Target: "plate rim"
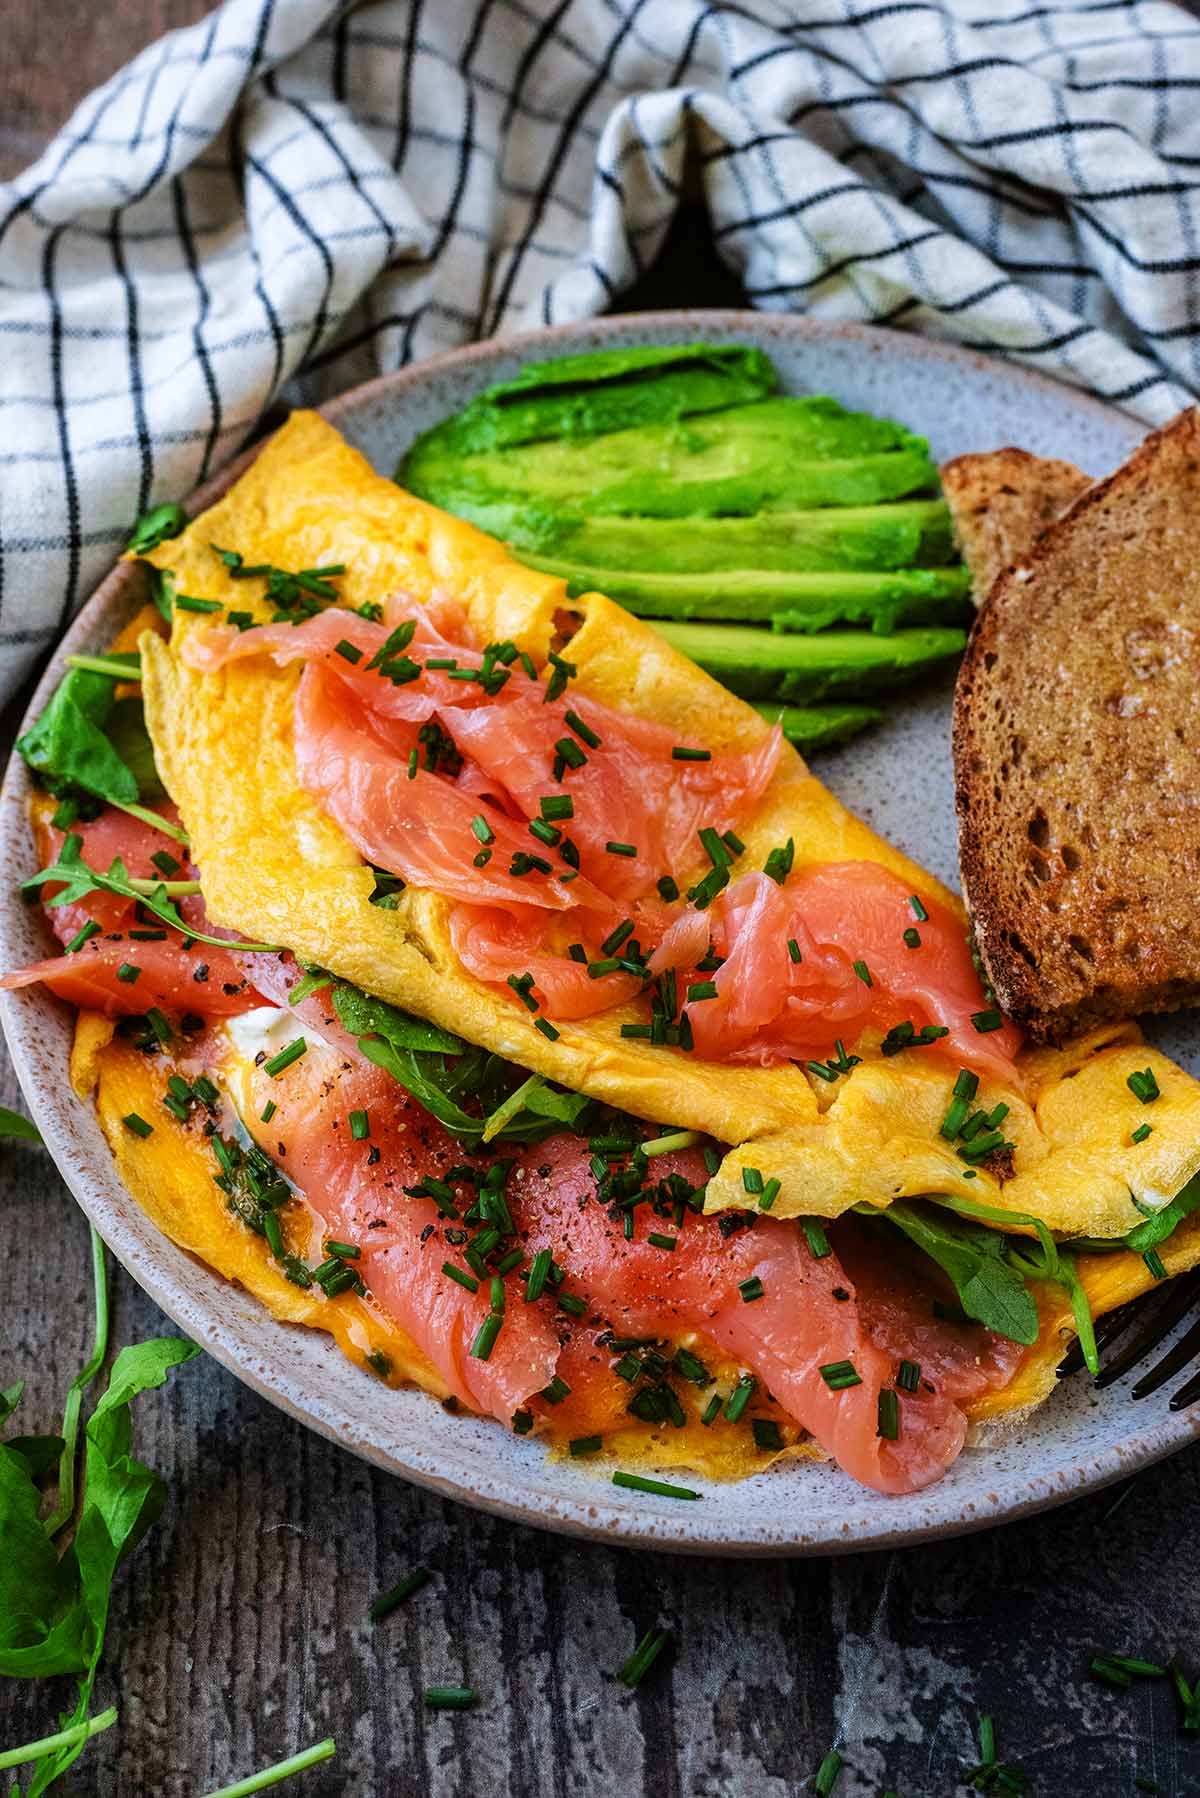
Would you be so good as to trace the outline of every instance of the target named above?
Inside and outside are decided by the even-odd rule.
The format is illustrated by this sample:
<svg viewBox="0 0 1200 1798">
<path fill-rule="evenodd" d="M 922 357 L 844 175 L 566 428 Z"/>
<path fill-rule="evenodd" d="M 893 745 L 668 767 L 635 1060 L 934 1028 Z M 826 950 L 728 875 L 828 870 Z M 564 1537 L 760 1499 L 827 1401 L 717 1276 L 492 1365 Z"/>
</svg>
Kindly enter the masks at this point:
<svg viewBox="0 0 1200 1798">
<path fill-rule="evenodd" d="M 220 1295 L 229 1283 L 158 1231 L 153 1240 L 163 1254 L 148 1263 L 128 1240 L 112 1195 L 125 1192 L 93 1114 L 88 1114 L 100 1149 L 94 1168 L 73 1142 L 69 1122 L 80 1102 L 39 1082 L 31 1062 L 32 1041 L 49 1002 L 35 989 L 0 995 L 0 1018 L 19 1085 L 59 1174 L 116 1259 L 171 1320 L 254 1392 L 300 1423 L 393 1475 L 501 1518 L 581 1538 L 674 1552 L 741 1558 L 795 1557 L 890 1548 L 941 1539 L 1025 1518 L 1124 1479 L 1175 1452 L 1200 1435 L 1200 1407 L 1167 1416 L 1092 1455 L 1091 1465 L 1026 1472 L 1024 1493 L 946 1501 L 938 1484 L 918 1496 L 928 1508 L 926 1519 L 888 1526 L 886 1498 L 859 1524 L 781 1536 L 747 1519 L 740 1537 L 707 1535 L 691 1506 L 662 1511 L 616 1501 L 598 1479 L 590 1497 L 533 1492 L 502 1467 L 482 1490 L 471 1462 L 436 1449 L 437 1466 L 427 1464 L 416 1444 L 407 1459 L 368 1439 L 350 1415 L 322 1407 L 283 1377 L 271 1378 L 253 1362 L 270 1358 L 270 1345 L 256 1357 L 222 1329 Z M 867 353 L 887 350 L 936 365 L 1008 372 L 1022 387 L 1035 386 L 1049 399 L 1065 388 L 1073 407 L 1144 430 L 1144 422 L 1048 375 L 963 346 L 877 326 L 731 309 L 612 314 L 464 345 L 358 384 L 314 409 L 334 423 L 374 401 L 391 399 L 448 368 L 468 369 L 577 338 L 581 331 L 602 338 L 674 331 L 693 340 L 711 329 L 723 334 L 858 342 Z M 99 618 L 131 595 L 137 577 L 130 564 L 117 562 L 85 602 L 58 643 L 29 701 L 19 729 L 27 730 L 65 671 L 65 657 L 85 648 Z M 14 752 L 0 787 L 0 865 L 10 866 L 9 852 L 21 841 L 30 782 L 24 763 Z M 190 517 L 216 502 L 252 463 L 273 433 L 266 433 L 193 491 L 183 503 Z M 171 1264 L 176 1256 L 199 1268 L 212 1287 L 209 1303 L 192 1300 Z M 0 955 L 7 945 L 9 917 L 20 903 L 6 890 L 0 894 Z M 268 1337 L 289 1328 L 262 1312 Z"/>
</svg>

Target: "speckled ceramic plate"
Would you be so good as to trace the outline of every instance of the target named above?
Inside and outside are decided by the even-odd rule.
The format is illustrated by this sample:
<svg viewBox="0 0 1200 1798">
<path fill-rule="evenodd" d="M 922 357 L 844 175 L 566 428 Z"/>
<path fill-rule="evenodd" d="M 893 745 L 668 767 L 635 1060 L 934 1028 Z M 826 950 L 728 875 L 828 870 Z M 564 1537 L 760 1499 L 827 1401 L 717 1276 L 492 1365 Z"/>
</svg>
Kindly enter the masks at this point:
<svg viewBox="0 0 1200 1798">
<path fill-rule="evenodd" d="M 1098 1398 L 1084 1380 L 1068 1381 L 1016 1436 L 991 1451 L 968 1450 L 937 1487 L 906 1499 L 881 1499 L 826 1465 L 795 1462 L 738 1485 L 708 1485 L 696 1505 L 620 1492 L 595 1468 L 549 1461 L 540 1447 L 485 1421 L 448 1415 L 423 1393 L 383 1391 L 316 1332 L 276 1324 L 255 1302 L 170 1243 L 145 1218 L 117 1178 L 92 1111 L 72 1098 L 67 1080 L 70 1013 L 47 994 L 33 989 L 3 996 L 3 1023 L 27 1101 L 64 1178 L 117 1257 L 174 1321 L 250 1386 L 303 1422 L 388 1470 L 463 1502 L 544 1527 L 661 1548 L 735 1554 L 814 1553 L 895 1544 L 983 1526 L 1039 1510 L 1122 1477 L 1180 1447 L 1200 1429 L 1200 1408 L 1170 1415 L 1164 1393 L 1132 1405 L 1120 1385 Z M 745 313 L 690 313 L 609 319 L 467 349 L 359 387 L 325 410 L 380 471 L 390 471 L 413 437 L 534 357 L 633 343 L 667 343 L 700 336 L 758 344 L 772 357 L 787 390 L 827 392 L 851 406 L 896 416 L 929 438 L 936 458 L 1013 443 L 1104 473 L 1127 455 L 1143 434 L 1137 422 L 1058 383 L 956 348 L 888 331 Z M 849 805 L 943 879 L 955 882 L 948 682 L 936 690 L 899 699 L 883 729 L 818 761 L 819 772 Z M 47 952 L 43 920 L 14 896 L 15 882 L 35 868 L 24 820 L 28 787 L 23 763 L 13 758 L 0 797 L 0 967 L 16 967 Z M 103 649 L 135 606 L 134 582 L 118 567 L 82 611 L 37 691 L 29 716 L 38 715 L 63 671 L 63 655 Z M 1194 1070 L 1200 1069 L 1195 1015 L 1155 1027 L 1156 1040 Z M 197 494 L 193 510 L 215 501 L 249 457 Z"/>
</svg>

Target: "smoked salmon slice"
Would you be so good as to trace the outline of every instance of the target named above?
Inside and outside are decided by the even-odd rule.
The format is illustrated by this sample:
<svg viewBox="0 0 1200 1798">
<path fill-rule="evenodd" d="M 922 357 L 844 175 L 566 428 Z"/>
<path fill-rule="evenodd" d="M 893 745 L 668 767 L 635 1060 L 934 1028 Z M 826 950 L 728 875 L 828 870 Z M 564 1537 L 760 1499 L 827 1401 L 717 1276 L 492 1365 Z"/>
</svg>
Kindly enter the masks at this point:
<svg viewBox="0 0 1200 1798">
<path fill-rule="evenodd" d="M 916 1284 L 906 1290 L 892 1258 L 875 1259 L 854 1235 L 854 1276 L 836 1250 L 814 1256 L 797 1225 L 756 1216 L 730 1236 L 717 1219 L 687 1213 L 672 1231 L 671 1253 L 649 1240 L 655 1222 L 639 1207 L 634 1240 L 599 1199 L 587 1140 L 563 1132 L 516 1152 L 505 1190 L 526 1270 L 543 1249 L 566 1275 L 564 1286 L 587 1301 L 586 1318 L 555 1320 L 552 1297 L 527 1303 L 517 1270 L 506 1277 L 504 1320 L 488 1359 L 470 1353 L 491 1306 L 489 1279 L 471 1293 L 442 1270 L 448 1262 L 464 1270 L 462 1224 L 419 1190 L 429 1175 L 453 1185 L 459 1211 L 469 1206 L 474 1188 L 461 1172 L 462 1152 L 442 1128 L 380 1071 L 355 1066 L 335 1051 L 314 1047 L 275 1081 L 256 1068 L 250 1075 L 246 1124 L 301 1191 L 317 1220 L 314 1255 L 329 1237 L 362 1249 L 354 1264 L 377 1303 L 413 1337 L 460 1400 L 505 1422 L 528 1404 L 545 1413 L 564 1344 L 603 1321 L 617 1334 L 672 1340 L 696 1332 L 756 1375 L 761 1385 L 855 1479 L 883 1493 L 911 1493 L 941 1476 L 960 1451 L 966 1434 L 965 1402 L 1010 1379 L 1022 1350 L 978 1327 L 940 1322 Z M 893 1390 L 904 1357 L 920 1360 L 924 1379 L 916 1392 L 896 1391 L 900 1431 L 894 1441 L 879 1434 L 880 1391 Z M 705 1163 L 697 1150 L 656 1160 L 654 1179 L 677 1175 L 692 1188 L 704 1184 Z M 850 1362 L 859 1383 L 835 1390 L 820 1369 Z M 351 1138 L 350 1111 L 367 1112 L 370 1140 Z M 268 1097 L 276 1103 L 269 1127 L 257 1121 Z"/>
<path fill-rule="evenodd" d="M 46 959 L 0 977 L 0 990 L 13 990 L 40 982 L 76 1008 L 96 1010 L 110 1017 L 144 1014 L 152 1008 L 204 1018 L 229 1017 L 262 1002 L 232 954 L 214 944 L 192 943 L 147 914 L 140 925 L 134 900 L 97 890 L 78 901 L 62 906 L 44 905 L 44 916 L 63 945 L 72 944 L 89 925 L 99 926 L 75 951 Z M 81 838 L 81 860 L 103 872 L 119 857 L 131 877 L 155 880 L 197 878 L 184 850 L 162 833 L 114 807 L 106 807 L 93 821 L 75 824 L 72 833 Z M 35 839 L 45 867 L 57 860 L 66 834 L 43 817 L 34 820 Z M 205 928 L 202 896 L 189 894 L 180 902 L 184 917 L 198 929 Z M 173 807 L 163 806 L 162 815 L 172 823 L 178 818 Z M 48 900 L 62 888 L 48 885 L 41 890 Z"/>
</svg>

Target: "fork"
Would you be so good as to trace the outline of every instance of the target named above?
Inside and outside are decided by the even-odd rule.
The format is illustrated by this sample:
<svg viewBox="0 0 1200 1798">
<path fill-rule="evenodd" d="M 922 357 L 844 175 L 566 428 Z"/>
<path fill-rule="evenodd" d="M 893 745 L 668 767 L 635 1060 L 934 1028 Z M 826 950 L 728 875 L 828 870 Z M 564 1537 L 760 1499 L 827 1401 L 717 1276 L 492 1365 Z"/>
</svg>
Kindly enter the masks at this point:
<svg viewBox="0 0 1200 1798">
<path fill-rule="evenodd" d="M 1146 1294 L 1112 1312 L 1096 1325 L 1097 1348 L 1102 1353 L 1137 1323 L 1141 1326 L 1131 1340 L 1104 1365 L 1093 1383 L 1101 1390 L 1116 1382 L 1145 1357 L 1158 1348 L 1193 1307 L 1200 1303 L 1200 1267 L 1172 1281 L 1168 1289 L 1155 1304 L 1155 1294 Z M 1128 1397 L 1138 1401 L 1159 1389 L 1200 1355 L 1200 1314 L 1177 1343 L 1131 1387 Z M 1169 1409 L 1175 1413 L 1200 1399 L 1200 1373 L 1195 1374 L 1169 1399 Z M 1081 1371 L 1085 1362 L 1079 1342 L 1074 1343 L 1056 1370 L 1060 1379 Z"/>
</svg>

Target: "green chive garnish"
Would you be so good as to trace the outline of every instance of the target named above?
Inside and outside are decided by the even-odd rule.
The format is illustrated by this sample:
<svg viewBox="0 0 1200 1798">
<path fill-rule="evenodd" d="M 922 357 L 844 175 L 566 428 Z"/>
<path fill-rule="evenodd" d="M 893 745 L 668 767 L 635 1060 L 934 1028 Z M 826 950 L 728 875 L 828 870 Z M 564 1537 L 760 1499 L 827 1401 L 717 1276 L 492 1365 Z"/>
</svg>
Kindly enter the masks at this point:
<svg viewBox="0 0 1200 1798">
<path fill-rule="evenodd" d="M 801 952 L 798 944 L 795 938 L 789 938 L 787 942 L 787 949 L 790 960 L 794 964 L 800 964 L 802 960 Z"/>
<path fill-rule="evenodd" d="M 929 915 L 919 896 L 913 895 L 909 899 L 909 903 L 914 915 L 919 922 L 927 921 Z"/>
<path fill-rule="evenodd" d="M 206 600 L 176 592 L 174 596 L 174 603 L 179 609 L 190 612 L 202 614 L 211 614 L 222 610 L 222 602 L 213 600 Z"/>
<path fill-rule="evenodd" d="M 680 890 L 674 879 L 668 875 L 659 878 L 656 884 L 660 896 L 668 903 L 673 902 L 679 898 Z"/>
<path fill-rule="evenodd" d="M 513 1413 L 512 1426 L 514 1433 L 521 1435 L 530 1433 L 534 1424 L 533 1414 L 526 1409 L 522 1408 Z"/>
<path fill-rule="evenodd" d="M 715 981 L 707 980 L 706 981 L 690 983 L 687 988 L 687 999 L 689 1003 L 718 997 L 718 989 Z"/>
<path fill-rule="evenodd" d="M 752 1302 L 764 1296 L 765 1289 L 762 1280 L 756 1275 L 739 1283 L 738 1289 L 743 1302 Z"/>
<path fill-rule="evenodd" d="M 478 1692 L 474 1688 L 459 1686 L 432 1686 L 424 1690 L 423 1701 L 426 1707 L 433 1710 L 462 1710 L 470 1708 L 478 1702 Z"/>
<path fill-rule="evenodd" d="M 560 1032 L 547 1020 L 539 1017 L 535 1022 L 535 1028 L 551 1042 L 559 1040 Z"/>
<path fill-rule="evenodd" d="M 490 1312 L 481 1325 L 471 1346 L 470 1355 L 486 1362 L 490 1357 L 503 1324 L 503 1316 L 495 1312 Z"/>
<path fill-rule="evenodd" d="M 636 846 L 627 843 L 609 840 L 605 844 L 606 853 L 630 859 L 636 858 L 638 853 Z"/>
<path fill-rule="evenodd" d="M 832 1251 L 823 1226 L 817 1219 L 807 1218 L 800 1220 L 810 1253 L 814 1259 L 826 1258 Z"/>
<path fill-rule="evenodd" d="M 94 936 L 100 934 L 101 926 L 94 920 L 88 920 L 66 946 L 64 953 L 70 954 L 77 953 Z"/>
<path fill-rule="evenodd" d="M 1152 1126 L 1147 1123 L 1143 1123 L 1134 1130 L 1131 1134 L 1131 1141 L 1134 1143 L 1140 1143 L 1147 1139 L 1152 1132 Z"/>
<path fill-rule="evenodd" d="M 569 1455 L 574 1458 L 579 1458 L 589 1456 L 600 1451 L 602 1447 L 602 1437 L 598 1434 L 590 1436 L 572 1439 L 568 1443 Z"/>
<path fill-rule="evenodd" d="M 574 806 L 573 799 L 569 794 L 544 796 L 540 799 L 539 806 L 542 819 L 548 822 L 568 820 L 574 816 Z"/>
<path fill-rule="evenodd" d="M 1148 1068 L 1132 1073 L 1128 1076 L 1127 1087 L 1142 1104 L 1147 1104 L 1160 1097 L 1160 1090 L 1152 1068 Z"/>
<path fill-rule="evenodd" d="M 711 751 L 683 746 L 674 746 L 671 751 L 673 760 L 683 762 L 706 762 L 711 760 Z"/>
<path fill-rule="evenodd" d="M 443 1274 L 472 1294 L 477 1293 L 479 1289 L 479 1281 L 468 1273 L 451 1263 L 447 1262 L 442 1265 Z"/>
<path fill-rule="evenodd" d="M 775 1452 L 783 1449 L 784 1445 L 777 1421 L 772 1419 L 754 1418 L 751 1425 L 755 1446 L 761 1450 Z"/>
<path fill-rule="evenodd" d="M 844 1360 L 819 1366 L 818 1371 L 830 1390 L 837 1391 L 856 1386 L 863 1382 L 850 1360 Z"/>
<path fill-rule="evenodd" d="M 671 1639 L 669 1631 L 650 1629 L 643 1637 L 615 1677 L 631 1691 L 637 1688 L 654 1662 Z"/>
<path fill-rule="evenodd" d="M 854 973 L 867 987 L 873 987 L 873 981 L 869 968 L 864 960 L 858 959 L 852 963 Z"/>
<path fill-rule="evenodd" d="M 426 1567 L 418 1567 L 402 1579 L 392 1588 L 375 1599 L 367 1611 L 371 1622 L 379 1622 L 397 1608 L 404 1600 L 423 1587 L 432 1576 Z"/>
<path fill-rule="evenodd" d="M 335 653 L 353 665 L 358 663 L 362 658 L 362 650 L 346 639 L 341 639 L 334 647 Z"/>
<path fill-rule="evenodd" d="M 836 1751 L 830 1750 L 824 1757 L 814 1779 L 814 1792 L 817 1798 L 830 1798 L 843 1765 L 842 1758 Z"/>
<path fill-rule="evenodd" d="M 722 1401 L 720 1393 L 715 1393 L 710 1399 L 700 1419 L 702 1425 L 711 1426 L 721 1409 Z"/>
<path fill-rule="evenodd" d="M 143 1139 L 151 1135 L 154 1127 L 134 1111 L 124 1117 L 122 1121 L 127 1129 L 135 1135 Z"/>
<path fill-rule="evenodd" d="M 993 1032 L 1003 1027 L 1004 1019 L 999 1009 L 988 1009 L 975 1014 L 971 1014 L 971 1022 L 977 1033 L 984 1034 Z"/>
<path fill-rule="evenodd" d="M 298 1037 L 263 1064 L 265 1072 L 275 1079 L 305 1055 L 308 1046 L 305 1037 Z"/>
<path fill-rule="evenodd" d="M 739 1421 L 757 1385 L 755 1376 L 748 1374 L 742 1376 L 726 1402 L 724 1415 L 727 1422 L 734 1423 Z"/>
<path fill-rule="evenodd" d="M 548 1403 L 555 1404 L 560 1402 L 565 1397 L 569 1395 L 571 1388 L 556 1374 L 547 1386 L 541 1391 L 541 1395 Z"/>
<path fill-rule="evenodd" d="M 472 820 L 471 827 L 473 834 L 482 845 L 489 845 L 495 841 L 495 834 L 483 814 L 477 814 Z"/>
<path fill-rule="evenodd" d="M 773 1177 L 766 1182 L 758 1201 L 758 1209 L 760 1213 L 767 1213 L 772 1209 L 781 1188 L 781 1182 L 777 1177 Z"/>
<path fill-rule="evenodd" d="M 601 738 L 579 716 L 574 710 L 568 710 L 564 713 L 566 723 L 589 748 L 595 749 L 601 745 Z"/>
<path fill-rule="evenodd" d="M 677 1237 L 672 1236 L 657 1232 L 649 1232 L 647 1239 L 650 1245 L 664 1251 L 673 1252 L 677 1245 Z"/>
<path fill-rule="evenodd" d="M 349 1118 L 352 1139 L 358 1141 L 365 1140 L 370 1137 L 370 1126 L 369 1115 L 366 1110 L 359 1109 L 350 1111 Z"/>
<path fill-rule="evenodd" d="M 266 1123 L 270 1122 L 278 1108 L 276 1102 L 269 1099 L 260 1115 L 260 1121 Z"/>
<path fill-rule="evenodd" d="M 921 1371 L 920 1364 L 906 1359 L 901 1361 L 896 1378 L 896 1384 L 900 1389 L 911 1393 L 918 1391 Z"/>
<path fill-rule="evenodd" d="M 122 961 L 117 970 L 117 979 L 123 983 L 133 985 L 138 979 L 142 971 L 140 966 Z"/>
<path fill-rule="evenodd" d="M 611 1483 L 622 1488 L 685 1500 L 698 1500 L 702 1495 L 696 1491 L 671 1483 L 617 1470 L 613 1474 Z"/>
<path fill-rule="evenodd" d="M 907 927 L 903 933 L 903 940 L 907 947 L 914 950 L 921 946 L 921 938 L 919 933 L 915 927 Z"/>
<path fill-rule="evenodd" d="M 887 1440 L 896 1440 L 899 1436 L 899 1412 L 898 1401 L 895 1391 L 890 1388 L 881 1388 L 878 1394 L 877 1407 L 877 1436 Z"/>
</svg>

